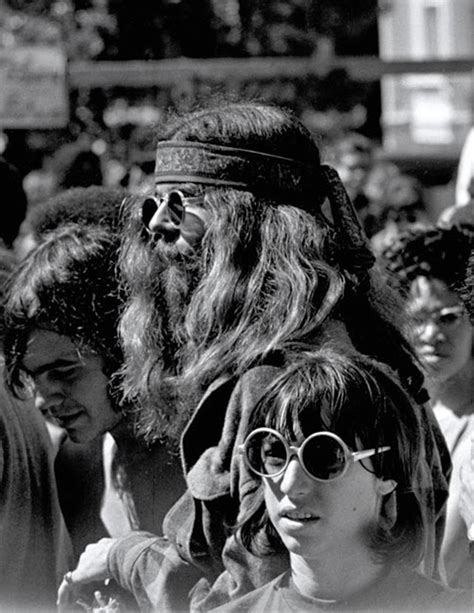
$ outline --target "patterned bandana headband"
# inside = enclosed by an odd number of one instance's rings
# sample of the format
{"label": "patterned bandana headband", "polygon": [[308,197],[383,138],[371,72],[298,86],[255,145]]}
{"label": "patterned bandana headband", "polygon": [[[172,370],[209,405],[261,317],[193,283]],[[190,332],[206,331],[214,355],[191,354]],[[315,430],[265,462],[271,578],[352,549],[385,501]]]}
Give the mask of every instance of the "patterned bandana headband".
{"label": "patterned bandana headband", "polygon": [[375,259],[369,247],[353,205],[336,171],[328,166],[312,167],[297,160],[261,152],[231,147],[184,141],[160,141],[157,145],[155,175],[155,184],[192,183],[213,186],[231,187],[260,194],[278,202],[298,207],[311,212],[319,209],[325,199],[329,199],[335,229],[341,238],[340,260],[342,265],[347,271],[360,276],[373,266]]}
{"label": "patterned bandana headband", "polygon": [[314,169],[303,163],[292,159],[251,150],[192,142],[168,141],[160,141],[157,146],[155,173],[155,183],[194,183],[237,188],[267,195],[277,201],[286,201],[292,204],[300,198],[306,198],[315,192],[315,176]]}

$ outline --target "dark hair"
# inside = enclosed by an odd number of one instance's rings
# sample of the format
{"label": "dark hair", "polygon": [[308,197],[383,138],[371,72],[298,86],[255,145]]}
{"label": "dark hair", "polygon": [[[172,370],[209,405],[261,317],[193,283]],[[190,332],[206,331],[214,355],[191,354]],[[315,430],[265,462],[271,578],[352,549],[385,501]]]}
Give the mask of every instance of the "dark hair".
{"label": "dark hair", "polygon": [[103,176],[100,157],[90,149],[82,149],[74,144],[69,147],[66,145],[61,153],[61,162],[57,168],[58,184],[61,189],[66,189],[74,187],[87,187],[93,185],[102,185],[103,180]]}
{"label": "dark hair", "polygon": [[7,162],[4,158],[0,157],[0,187],[2,191],[3,215],[0,231],[0,237],[8,248],[12,247],[13,243],[19,232],[20,226],[26,215],[28,204],[26,193],[23,187],[22,178],[17,168]]}
{"label": "dark hair", "polygon": [[6,289],[11,276],[14,272],[17,265],[17,261],[14,253],[12,250],[0,245],[0,353],[3,353],[3,347],[5,332],[4,310]]}
{"label": "dark hair", "polygon": [[[277,430],[289,441],[299,442],[315,431],[330,431],[340,436],[350,448],[375,448],[387,445],[391,448],[389,452],[375,455],[371,460],[374,474],[378,477],[396,481],[397,516],[394,524],[389,530],[381,525],[375,530],[371,546],[380,562],[405,560],[415,567],[424,556],[426,519],[422,501],[423,471],[430,468],[423,461],[423,432],[413,401],[402,388],[393,372],[384,365],[362,355],[343,354],[328,346],[316,351],[299,354],[265,393],[252,412],[244,437],[256,428],[264,426]],[[281,542],[270,522],[264,505],[262,492],[252,491],[255,501],[250,506],[247,517],[242,518],[237,533],[244,546],[255,553],[266,553],[262,541],[273,549],[281,549]],[[250,479],[258,479],[243,465]]]}
{"label": "dark hair", "polygon": [[119,290],[116,274],[117,253],[119,243],[118,236],[103,228],[70,224],[57,229],[44,237],[44,241],[21,262],[9,284],[5,309],[5,318],[7,330],[5,341],[6,380],[9,387],[17,396],[24,387],[22,365],[31,331],[36,328],[46,329],[69,337],[79,347],[85,347],[103,358],[105,375],[110,376],[121,366],[123,359],[117,331],[117,322],[123,300]]}
{"label": "dark hair", "polygon": [[38,238],[47,232],[67,223],[96,224],[117,229],[119,225],[120,215],[120,206],[127,194],[126,190],[113,187],[92,186],[88,187],[77,187],[64,190],[36,205],[28,212],[25,222],[29,230]]}
{"label": "dark hair", "polygon": [[462,289],[461,297],[465,305],[470,317],[471,322],[474,326],[474,248],[472,248],[467,269],[466,268],[465,282]]}
{"label": "dark hair", "polygon": [[422,227],[416,226],[398,235],[393,243],[383,251],[382,256],[387,271],[390,284],[405,296],[409,295],[410,288],[413,280],[420,276],[441,280],[451,290],[458,294],[462,291],[469,257],[474,245],[474,226],[469,223],[450,227],[428,226]]}
{"label": "dark hair", "polygon": [[[148,425],[156,417],[158,429],[171,424],[179,430],[188,417],[186,411],[177,417],[173,412],[177,402],[164,399],[171,374],[178,372],[177,387],[194,390],[197,395],[221,374],[240,374],[275,352],[300,343],[315,343],[327,315],[343,319],[358,349],[390,364],[410,386],[419,390],[423,380],[409,346],[401,334],[398,320],[402,312],[397,297],[378,281],[378,272],[372,273],[364,283],[347,271],[338,253],[345,242],[321,210],[325,192],[316,185],[307,202],[279,204],[264,195],[231,187],[204,187],[205,205],[211,213],[211,222],[193,264],[197,272],[190,301],[183,309],[178,327],[184,344],[179,355],[169,355],[171,344],[163,341],[159,282],[163,264],[151,246],[137,208],[129,207],[128,224],[121,256],[121,269],[131,297],[121,321],[121,333],[126,356],[125,389],[127,395],[137,397]],[[222,103],[218,106],[171,117],[160,129],[157,139],[185,141],[242,148],[292,158],[312,168],[317,177],[321,165],[319,149],[311,134],[293,114],[281,108],[259,103]],[[164,415],[168,406],[172,414]]]}
{"label": "dark hair", "polygon": [[356,132],[349,132],[342,135],[337,139],[334,142],[329,148],[336,161],[340,160],[342,156],[350,154],[363,154],[372,157],[375,149],[375,145],[372,140],[360,133]]}

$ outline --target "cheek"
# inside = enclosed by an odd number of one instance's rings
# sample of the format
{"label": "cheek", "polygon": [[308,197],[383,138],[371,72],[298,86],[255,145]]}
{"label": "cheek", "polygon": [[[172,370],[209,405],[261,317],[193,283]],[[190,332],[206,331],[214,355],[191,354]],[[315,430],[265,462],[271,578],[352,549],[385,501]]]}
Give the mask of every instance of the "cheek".
{"label": "cheek", "polygon": [[370,523],[376,517],[379,505],[379,496],[377,495],[376,482],[370,478],[366,479],[364,474],[363,479],[354,480],[348,493],[349,498],[347,507],[355,522]]}
{"label": "cheek", "polygon": [[275,486],[271,481],[264,480],[262,485],[264,494],[264,500],[268,515],[272,523],[275,523],[277,513],[276,512],[277,505],[279,498],[278,494],[278,490]]}
{"label": "cheek", "polygon": [[180,237],[189,247],[192,250],[199,246],[206,231],[209,224],[209,214],[207,211],[199,209],[187,210],[183,221],[180,227]]}
{"label": "cheek", "polygon": [[[109,387],[109,383],[107,378],[101,373],[97,373],[96,375],[86,379],[81,382],[80,390],[83,395],[84,399],[87,399],[90,406],[99,406],[110,402]],[[78,392],[80,388],[76,388],[76,392]]]}
{"label": "cheek", "polygon": [[473,333],[472,326],[468,325],[461,326],[448,336],[449,341],[453,349],[453,358],[454,356],[460,361],[467,361],[470,357],[472,353],[473,343]]}

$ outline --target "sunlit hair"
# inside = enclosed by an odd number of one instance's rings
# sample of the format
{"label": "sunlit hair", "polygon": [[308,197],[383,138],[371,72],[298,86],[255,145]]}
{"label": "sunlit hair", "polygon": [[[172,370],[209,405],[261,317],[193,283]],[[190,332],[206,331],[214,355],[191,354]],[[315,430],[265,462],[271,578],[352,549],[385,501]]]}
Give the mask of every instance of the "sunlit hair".
{"label": "sunlit hair", "polygon": [[[370,358],[355,354],[343,354],[326,345],[319,350],[299,354],[264,394],[250,416],[244,437],[256,428],[265,426],[276,430],[289,441],[299,444],[312,433],[322,431],[332,432],[340,436],[352,450],[390,446],[390,451],[370,457],[372,471],[377,477],[396,480],[396,522],[388,529],[381,521],[369,537],[369,544],[379,562],[402,560],[415,567],[424,555],[427,525],[426,510],[423,506],[423,488],[428,487],[429,477],[424,478],[423,471],[429,469],[424,461],[423,431],[413,401],[402,388],[395,375],[390,369]],[[242,464],[248,479],[256,481],[256,488],[246,488],[252,500],[246,517],[241,517],[238,537],[246,548],[254,553],[263,554],[269,550],[281,549],[282,544],[268,517],[264,502],[261,481]]]}
{"label": "sunlit hair", "polygon": [[382,256],[384,264],[388,272],[388,279],[391,285],[407,297],[412,283],[416,278],[421,276],[442,281],[448,288],[459,295],[463,288],[469,257],[474,246],[474,226],[466,223],[451,227],[423,226],[415,226],[400,234],[392,244],[384,250]]}
{"label": "sunlit hair", "polygon": [[42,243],[23,260],[11,278],[7,289],[5,311],[6,334],[5,345],[6,378],[8,387],[18,396],[24,392],[23,362],[30,333],[36,328],[48,330],[69,337],[78,348],[91,351],[103,358],[105,374],[110,377],[122,366],[123,358],[117,331],[119,312],[123,302],[116,274],[119,239],[109,229],[71,224],[57,229],[46,235]]}
{"label": "sunlit hair", "polygon": [[[263,195],[229,187],[185,186],[179,188],[204,193],[204,205],[211,213],[211,221],[198,253],[180,263],[177,253],[172,261],[184,274],[169,279],[177,299],[173,325],[174,336],[170,337],[166,324],[171,316],[164,307],[161,292],[163,276],[172,274],[164,249],[153,243],[143,227],[139,202],[131,201],[123,208],[127,226],[121,256],[121,269],[130,297],[120,327],[126,360],[125,375],[125,396],[139,401],[145,430],[178,435],[203,389],[222,375],[239,375],[255,364],[270,360],[272,355],[299,344],[316,344],[327,316],[344,321],[354,342],[360,350],[392,365],[408,385],[420,390],[422,380],[408,345],[401,334],[396,314],[402,312],[395,296],[377,281],[378,273],[374,272],[361,285],[338,261],[339,238],[321,209],[322,193],[314,193],[314,201],[303,203],[305,210],[290,203],[276,203]],[[158,135],[158,140],[177,140],[238,147],[289,157],[319,169],[320,163],[319,150],[311,134],[294,116],[282,109],[256,103],[222,103],[217,106],[170,118]],[[182,397],[183,389],[190,393],[193,400]]]}

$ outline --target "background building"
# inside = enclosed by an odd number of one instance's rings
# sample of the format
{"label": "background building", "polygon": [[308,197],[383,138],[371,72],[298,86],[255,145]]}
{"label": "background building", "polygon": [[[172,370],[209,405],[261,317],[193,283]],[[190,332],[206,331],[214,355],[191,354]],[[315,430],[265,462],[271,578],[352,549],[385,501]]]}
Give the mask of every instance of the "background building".
{"label": "background building", "polygon": [[[382,111],[383,143],[386,151],[401,155],[408,152],[412,156],[440,157],[457,158],[469,127],[473,124],[474,86],[474,61],[471,72],[432,72],[384,76],[382,80]],[[427,70],[432,60],[450,60],[474,58],[474,2],[470,0],[379,0],[379,38],[380,58],[387,60],[425,60]]]}

